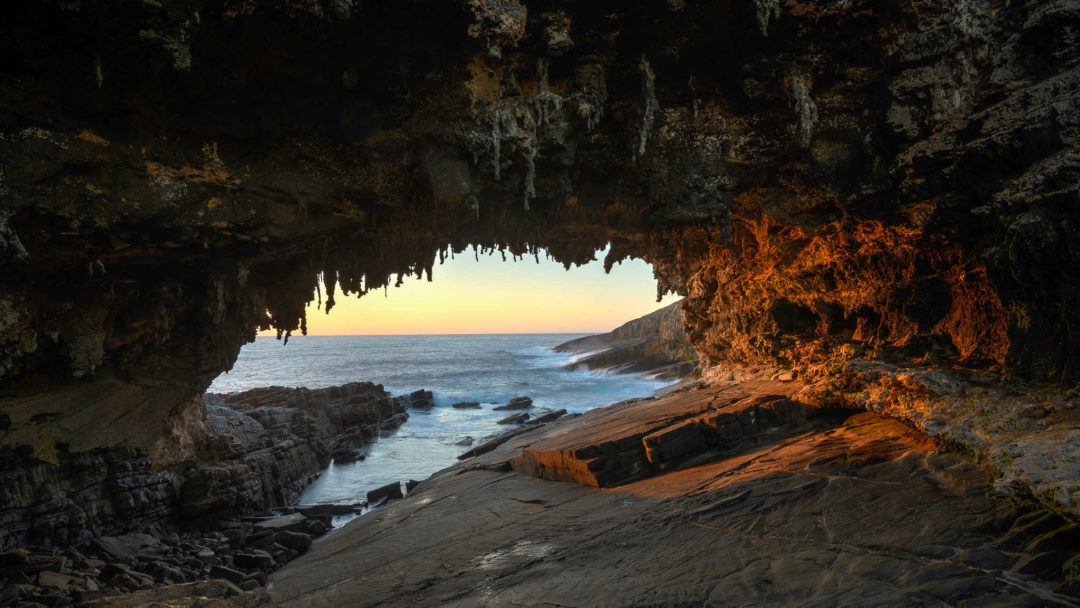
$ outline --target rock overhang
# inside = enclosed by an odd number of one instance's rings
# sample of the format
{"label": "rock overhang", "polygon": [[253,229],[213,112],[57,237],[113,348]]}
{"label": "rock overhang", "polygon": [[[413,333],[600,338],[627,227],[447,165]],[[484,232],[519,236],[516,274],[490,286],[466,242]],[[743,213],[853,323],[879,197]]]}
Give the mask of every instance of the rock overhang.
{"label": "rock overhang", "polygon": [[1072,39],[1043,40],[1038,33],[1071,19],[1067,6],[1015,3],[993,9],[976,2],[825,5],[806,3],[593,3],[473,0],[429,6],[411,2],[362,7],[350,2],[152,2],[114,7],[51,1],[18,7],[7,22],[0,150],[3,270],[0,377],[10,395],[114,377],[140,387],[142,404],[152,383],[177,382],[173,399],[153,398],[165,414],[176,413],[230,364],[258,327],[303,332],[306,302],[381,288],[404,275],[429,275],[436,259],[471,245],[582,263],[610,242],[609,261],[636,255],[653,264],[661,289],[684,293],[688,333],[706,364],[805,366],[854,350],[870,358],[993,370],[1068,385],[1077,382],[1076,253],[1068,238],[1078,230],[1072,108],[1080,88]]}

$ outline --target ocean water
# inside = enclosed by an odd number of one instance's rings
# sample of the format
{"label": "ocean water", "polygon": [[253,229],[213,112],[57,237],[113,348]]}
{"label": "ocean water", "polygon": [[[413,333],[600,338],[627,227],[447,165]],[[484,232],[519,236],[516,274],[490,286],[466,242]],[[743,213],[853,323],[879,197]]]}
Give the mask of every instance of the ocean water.
{"label": "ocean water", "polygon": [[[491,410],[517,396],[530,396],[534,401],[534,412],[562,409],[579,413],[626,399],[648,396],[672,383],[637,375],[615,374],[568,368],[580,357],[554,352],[551,347],[586,334],[515,334],[503,335],[366,336],[293,337],[286,346],[272,338],[260,338],[243,348],[232,371],[216,379],[209,392],[234,392],[272,385],[317,388],[359,381],[377,382],[394,396],[420,389],[432,390],[436,406],[430,410],[409,410],[409,420],[395,432],[365,447],[367,459],[353,463],[333,464],[299,497],[298,504],[336,503],[351,504],[364,497],[368,491],[396,481],[421,480],[457,461],[456,457],[470,447],[456,444],[470,436],[477,445],[488,436],[513,428],[496,422],[512,412]],[[450,404],[463,401],[479,401],[483,409],[455,409]]]}

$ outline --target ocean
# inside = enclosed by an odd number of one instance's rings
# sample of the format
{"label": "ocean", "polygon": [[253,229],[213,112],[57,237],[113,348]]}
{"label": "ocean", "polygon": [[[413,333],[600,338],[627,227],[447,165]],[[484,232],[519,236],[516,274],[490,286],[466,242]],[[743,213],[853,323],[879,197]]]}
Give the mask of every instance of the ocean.
{"label": "ocean", "polygon": [[[292,337],[287,345],[275,339],[262,336],[243,348],[232,371],[217,378],[208,391],[222,393],[275,385],[317,388],[361,381],[377,382],[394,396],[420,389],[432,390],[436,406],[430,410],[409,410],[409,420],[394,432],[365,447],[366,460],[332,465],[299,497],[298,504],[352,504],[365,497],[368,491],[396,481],[421,480],[457,461],[456,457],[470,448],[457,443],[470,436],[477,445],[487,437],[512,428],[495,422],[511,413],[491,410],[517,396],[530,396],[535,408],[562,409],[578,413],[627,399],[648,396],[672,383],[638,375],[616,374],[572,368],[579,356],[553,352],[553,346],[587,334],[513,334],[509,335],[468,335]],[[463,401],[480,401],[483,409],[455,409],[450,404]]]}

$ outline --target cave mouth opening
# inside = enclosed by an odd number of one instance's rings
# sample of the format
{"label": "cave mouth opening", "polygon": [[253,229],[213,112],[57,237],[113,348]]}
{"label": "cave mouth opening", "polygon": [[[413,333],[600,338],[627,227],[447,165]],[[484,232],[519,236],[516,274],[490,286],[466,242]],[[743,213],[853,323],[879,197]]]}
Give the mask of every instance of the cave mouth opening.
{"label": "cave mouth opening", "polygon": [[[439,342],[461,349],[462,353],[440,352],[439,356],[467,357],[469,348],[484,348],[483,343],[529,343],[522,348],[553,347],[562,342],[592,334],[604,334],[628,322],[666,308],[677,308],[678,296],[658,293],[651,266],[640,259],[623,260],[604,267],[609,248],[598,251],[591,261],[575,265],[558,262],[544,250],[525,256],[475,248],[445,258],[425,280],[399,277],[395,286],[363,293],[349,292],[331,300],[322,276],[305,311],[305,334],[285,334],[272,328],[260,330],[256,340],[242,349],[233,368],[217,377],[208,392],[227,392],[274,385],[319,387],[365,380],[379,382],[378,373],[384,369],[396,377],[406,363],[392,350],[382,357],[371,349],[394,348]],[[347,367],[328,373],[351,358],[360,356],[361,367]]]}
{"label": "cave mouth opening", "polygon": [[657,297],[652,268],[642,260],[623,261],[605,270],[603,250],[589,263],[565,266],[542,251],[525,257],[473,251],[453,255],[435,268],[432,281],[405,278],[398,286],[369,292],[362,297],[340,297],[328,312],[324,287],[307,309],[307,334],[278,340],[276,330],[265,331],[242,349],[232,370],[216,378],[204,398],[211,435],[225,419],[251,418],[259,422],[258,434],[281,428],[307,440],[317,453],[322,475],[302,492],[281,499],[305,505],[357,504],[379,488],[412,479],[424,479],[501,433],[664,391],[696,369],[696,355],[681,331],[681,302],[676,296]]}

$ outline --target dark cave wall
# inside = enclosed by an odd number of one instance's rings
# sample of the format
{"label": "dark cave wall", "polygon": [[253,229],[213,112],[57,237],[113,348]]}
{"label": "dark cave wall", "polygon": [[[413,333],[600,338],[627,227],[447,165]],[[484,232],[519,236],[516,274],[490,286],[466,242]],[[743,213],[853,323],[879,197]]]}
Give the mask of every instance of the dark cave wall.
{"label": "dark cave wall", "polygon": [[581,2],[477,0],[453,2],[268,1],[56,2],[13,2],[0,23],[0,306],[0,446],[31,448],[35,458],[56,463],[60,445],[77,453],[128,442],[161,468],[190,459],[202,436],[198,397],[260,327],[303,332],[305,305],[429,276],[438,258],[472,245],[534,256],[542,248],[566,264],[587,262],[607,242],[613,245],[607,264],[631,255],[652,262],[662,290],[682,293],[688,333],[707,365],[802,365],[844,353],[929,365],[961,366],[1065,385],[1080,383],[1080,269],[1077,131],[1079,3],[1069,1],[941,0]]}

